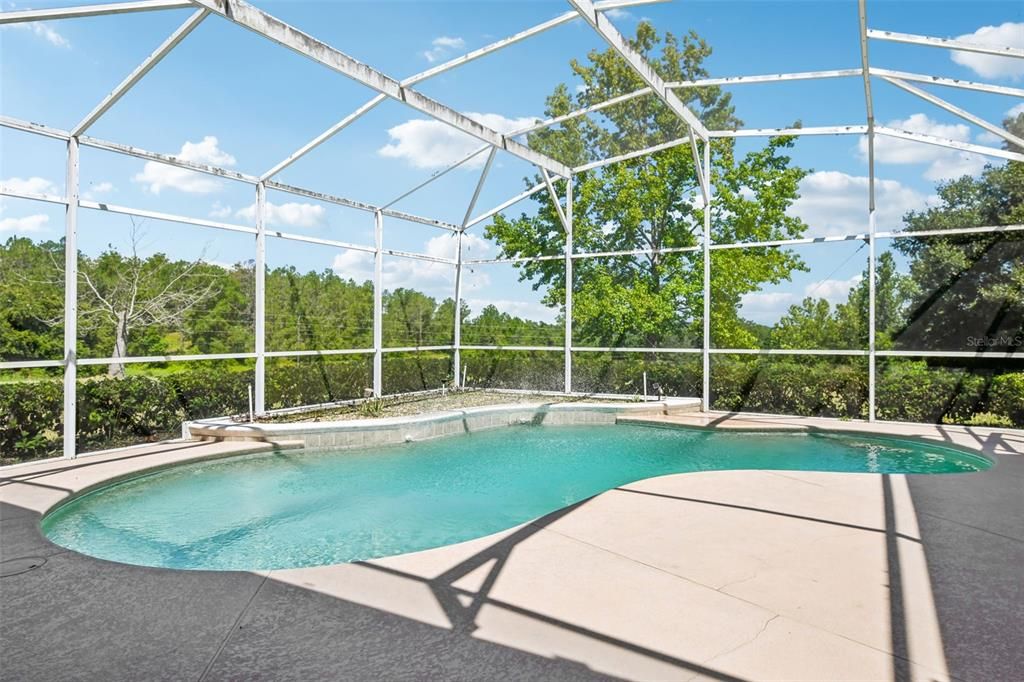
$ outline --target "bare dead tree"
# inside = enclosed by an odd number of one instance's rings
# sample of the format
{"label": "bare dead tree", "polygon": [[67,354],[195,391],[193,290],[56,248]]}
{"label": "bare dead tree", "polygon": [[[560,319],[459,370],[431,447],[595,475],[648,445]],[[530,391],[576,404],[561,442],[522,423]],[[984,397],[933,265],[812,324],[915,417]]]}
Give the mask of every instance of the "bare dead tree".
{"label": "bare dead tree", "polygon": [[181,325],[187,313],[217,294],[215,279],[197,273],[197,268],[204,262],[202,257],[183,266],[180,262],[138,256],[139,248],[144,236],[143,221],[138,222],[132,216],[130,234],[130,256],[102,264],[103,256],[91,263],[87,261],[79,270],[79,327],[84,330],[95,329],[108,325],[114,327],[114,342],[108,372],[109,376],[122,377],[126,374],[124,364],[118,360],[127,356],[128,341],[133,330],[147,326],[175,327]]}

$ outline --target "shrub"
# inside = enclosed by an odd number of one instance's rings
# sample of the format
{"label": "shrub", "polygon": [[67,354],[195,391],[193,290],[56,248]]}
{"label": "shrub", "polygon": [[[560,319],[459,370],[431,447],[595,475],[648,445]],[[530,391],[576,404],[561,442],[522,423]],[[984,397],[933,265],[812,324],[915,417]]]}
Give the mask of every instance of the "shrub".
{"label": "shrub", "polygon": [[45,379],[0,383],[0,464],[57,455],[61,452],[63,421],[62,417],[63,399],[62,381],[53,379]]}
{"label": "shrub", "polygon": [[952,423],[961,423],[977,412],[984,411],[987,388],[990,377],[983,373],[974,373],[958,368],[934,367],[923,361],[896,360],[884,363],[879,368],[876,390],[878,418],[884,420],[941,423],[945,417]]}
{"label": "shrub", "polygon": [[473,388],[522,389],[545,391],[561,391],[564,387],[563,355],[555,351],[514,351],[470,350],[461,352],[461,359],[466,372],[466,385]]}
{"label": "shrub", "polygon": [[1007,417],[1015,426],[1024,427],[1024,371],[999,375],[994,378],[989,389],[989,409],[994,413]]}
{"label": "shrub", "polygon": [[712,359],[712,408],[717,410],[758,412],[845,418],[862,416],[867,410],[868,378],[865,364],[860,360],[835,359],[831,358],[797,359],[786,357],[743,358],[725,356]]}
{"label": "shrub", "polygon": [[[195,363],[178,371],[153,376],[131,375],[121,380],[99,375],[78,380],[78,449],[92,450],[177,436],[181,421],[246,412],[248,385],[253,379],[251,363]],[[867,373],[862,359],[714,356],[712,406],[716,409],[843,417],[866,415]],[[1024,427],[1024,372],[998,374],[994,369],[969,370],[930,365],[923,361],[899,359],[880,364],[877,384],[878,418],[907,421]],[[4,463],[60,455],[62,439],[62,382],[57,379],[27,379],[0,383],[0,460]],[[578,353],[573,357],[576,390],[630,394],[641,394],[643,371],[647,372],[651,395],[656,383],[666,395],[698,396],[701,388],[700,358],[679,355]],[[372,357],[360,355],[305,361],[284,360],[267,364],[267,408],[320,403],[358,397],[371,380]],[[464,351],[471,385],[561,390],[563,357],[557,352]],[[403,353],[385,357],[385,390],[390,393],[436,388],[450,375],[450,356],[446,353]]]}
{"label": "shrub", "polygon": [[364,389],[372,384],[372,355],[350,355],[330,357],[316,357],[309,359],[284,359],[268,364],[266,379],[266,409],[275,409],[333,402],[362,397]]}
{"label": "shrub", "polygon": [[427,351],[425,352],[386,353],[383,358],[383,390],[385,394],[391,395],[410,392],[438,389],[452,382],[452,354],[448,352]]}
{"label": "shrub", "polygon": [[961,424],[967,426],[995,427],[1008,428],[1013,426],[1013,423],[1009,417],[988,412],[984,412],[974,414],[969,418],[960,422],[955,421],[950,418],[943,418],[943,423],[950,424]]}

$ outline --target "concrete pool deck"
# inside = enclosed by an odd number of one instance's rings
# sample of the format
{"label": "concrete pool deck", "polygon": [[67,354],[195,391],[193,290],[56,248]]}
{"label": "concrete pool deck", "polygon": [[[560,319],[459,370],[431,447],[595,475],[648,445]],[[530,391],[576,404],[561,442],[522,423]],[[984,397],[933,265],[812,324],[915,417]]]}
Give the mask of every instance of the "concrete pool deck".
{"label": "concrete pool deck", "polygon": [[1018,680],[1024,657],[1018,634],[1024,629],[1024,432],[947,426],[876,424],[712,413],[646,417],[646,421],[716,428],[818,428],[912,436],[980,450],[998,463],[986,472],[955,475],[889,475],[759,471],[712,472],[666,476],[620,487],[513,529],[462,544],[357,564],[262,572],[171,571],[104,562],[57,547],[38,534],[40,514],[64,497],[115,476],[199,457],[230,455],[274,445],[239,442],[159,444],[66,461],[43,462],[0,469],[0,679],[413,679],[986,680]]}

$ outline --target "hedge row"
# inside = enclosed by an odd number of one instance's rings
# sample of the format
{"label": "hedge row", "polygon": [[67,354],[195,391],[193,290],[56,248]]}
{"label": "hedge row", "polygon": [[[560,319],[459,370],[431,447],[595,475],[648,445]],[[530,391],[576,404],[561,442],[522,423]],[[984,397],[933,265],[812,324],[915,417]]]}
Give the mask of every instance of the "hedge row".
{"label": "hedge row", "polygon": [[[104,377],[81,379],[78,388],[78,450],[87,451],[178,435],[182,421],[247,411],[248,387],[253,380],[252,366],[238,363],[196,363],[185,369],[152,376],[132,375],[121,380]],[[867,368],[863,358],[767,358],[740,356],[714,356],[712,362],[712,408],[721,410],[766,412],[859,419],[867,415]],[[876,385],[879,419],[936,423],[1008,423],[1024,428],[1024,372],[1008,373],[992,369],[936,367],[923,361],[895,360],[880,364]],[[578,353],[574,355],[574,390],[639,395],[643,390],[643,375],[646,371],[649,393],[673,396],[699,396],[701,389],[700,357],[691,355]],[[0,458],[4,463],[57,455],[61,448],[62,386],[58,379],[0,382]],[[372,359],[367,356],[341,356],[334,358],[270,361],[267,368],[267,407],[271,409],[329,402],[362,396],[372,380]],[[466,351],[462,355],[470,387],[561,390],[564,384],[561,353]],[[449,353],[404,353],[384,356],[385,392],[397,393],[438,387],[451,378],[451,358]]]}

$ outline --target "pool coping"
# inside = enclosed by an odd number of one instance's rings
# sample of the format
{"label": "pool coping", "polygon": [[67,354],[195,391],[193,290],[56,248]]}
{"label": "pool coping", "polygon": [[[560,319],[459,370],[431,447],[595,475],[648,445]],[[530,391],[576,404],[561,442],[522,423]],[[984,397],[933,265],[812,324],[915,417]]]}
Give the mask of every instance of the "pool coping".
{"label": "pool coping", "polygon": [[[751,434],[787,434],[861,436],[876,438],[884,440],[902,440],[926,444],[938,448],[947,448],[981,458],[989,464],[988,469],[995,468],[999,463],[997,458],[975,447],[946,440],[939,441],[930,435],[918,433],[894,433],[885,429],[885,427],[902,425],[898,422],[852,422],[845,420],[834,420],[842,424],[849,424],[847,428],[832,426],[821,427],[810,424],[797,424],[770,422],[770,415],[763,415],[764,423],[739,423],[707,424],[689,420],[684,417],[680,419],[637,416],[619,418],[616,424],[645,426],[651,428],[729,432]],[[1024,430],[1012,430],[1023,436]],[[992,429],[996,431],[1012,431],[1004,429]],[[799,418],[803,419],[828,419],[826,418]],[[915,423],[911,426],[921,426]]]}

